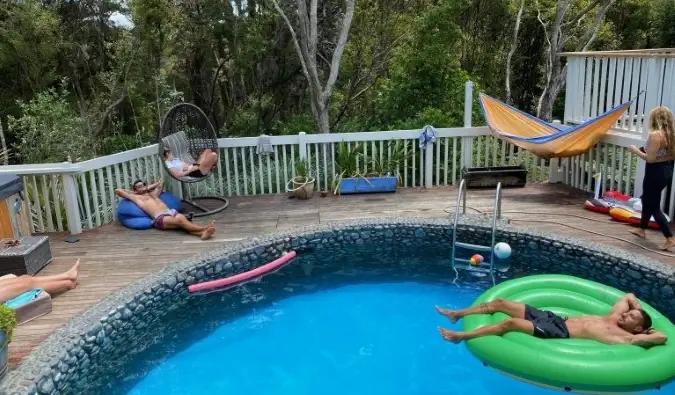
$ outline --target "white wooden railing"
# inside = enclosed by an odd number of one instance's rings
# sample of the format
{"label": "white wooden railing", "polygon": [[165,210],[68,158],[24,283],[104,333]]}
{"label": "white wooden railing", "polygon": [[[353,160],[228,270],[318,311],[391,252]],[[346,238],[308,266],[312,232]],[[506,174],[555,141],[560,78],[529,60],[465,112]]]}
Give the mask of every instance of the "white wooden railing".
{"label": "white wooden railing", "polygon": [[[593,187],[593,174],[602,171],[606,180],[604,188],[632,193],[636,187],[635,158],[626,152],[627,145],[640,144],[640,137],[613,132],[589,152],[574,158],[544,160],[491,135],[487,127],[472,127],[471,122],[473,99],[473,85],[470,81],[466,86],[464,127],[436,129],[436,141],[420,148],[418,140],[421,130],[408,130],[331,134],[305,134],[269,137],[275,153],[269,156],[256,154],[257,137],[219,139],[220,159],[212,175],[207,180],[188,186],[192,195],[246,196],[285,193],[286,184],[295,174],[296,159],[306,159],[310,165],[310,172],[317,180],[317,189],[329,189],[337,169],[334,157],[337,145],[344,141],[350,147],[355,144],[363,145],[364,158],[358,168],[366,174],[369,160],[375,157],[390,159],[392,155],[387,145],[392,141],[402,141],[410,155],[399,169],[402,187],[430,187],[459,184],[462,167],[489,167],[520,164],[527,168],[529,182],[561,182],[590,192]],[[36,233],[68,231],[75,234],[112,222],[118,198],[113,194],[116,188],[130,188],[135,179],[151,181],[163,178],[167,188],[177,194],[181,193],[180,184],[166,175],[155,145],[77,163],[5,166],[0,168],[0,172],[20,175],[23,179],[32,217],[32,231]]]}
{"label": "white wooden railing", "polygon": [[[612,132],[605,141],[586,154],[566,160],[568,171],[565,182],[576,187],[589,191],[593,189],[592,180],[580,174],[589,169],[607,176],[602,190],[617,190],[637,196],[642,194],[641,180],[644,176],[645,163],[625,148],[632,144],[639,147],[647,137],[649,112],[655,107],[666,106],[675,110],[675,48],[661,49],[564,53],[559,55],[567,58],[566,94],[564,120],[566,124],[578,124],[603,113],[620,104],[635,98],[632,104],[617,122]],[[664,207],[672,218],[675,211],[675,179],[671,185],[669,200],[664,190],[663,203],[669,202],[668,207]]]}
{"label": "white wooden railing", "polygon": [[662,105],[675,109],[675,49],[593,52],[564,53],[560,55],[567,57],[567,69],[565,110],[564,123],[579,123],[602,113],[620,104],[636,98],[630,107],[617,122],[616,131],[633,134],[642,134],[646,129],[646,120],[650,110]]}

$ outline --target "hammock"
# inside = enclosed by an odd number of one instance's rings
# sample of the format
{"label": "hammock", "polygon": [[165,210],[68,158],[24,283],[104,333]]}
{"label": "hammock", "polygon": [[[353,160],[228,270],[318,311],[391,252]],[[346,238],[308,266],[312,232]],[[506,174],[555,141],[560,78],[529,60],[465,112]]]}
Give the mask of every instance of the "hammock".
{"label": "hammock", "polygon": [[634,99],[620,105],[598,116],[573,127],[551,124],[526,113],[480,92],[479,97],[482,110],[491,131],[498,137],[510,142],[543,158],[571,157],[584,153],[594,146],[615,124],[624,111],[630,106]]}

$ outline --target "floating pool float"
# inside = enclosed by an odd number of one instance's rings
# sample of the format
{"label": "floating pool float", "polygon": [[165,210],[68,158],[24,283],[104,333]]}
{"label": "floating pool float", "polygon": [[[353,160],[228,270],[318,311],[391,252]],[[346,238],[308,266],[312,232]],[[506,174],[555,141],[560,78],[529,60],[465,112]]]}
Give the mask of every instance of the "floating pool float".
{"label": "floating pool float", "polygon": [[[666,317],[641,300],[641,307],[652,316],[653,327],[666,335],[669,339],[665,345],[651,347],[647,349],[631,345],[611,345],[585,339],[542,339],[522,333],[513,332],[500,336],[489,336],[467,340],[467,346],[471,353],[486,365],[514,378],[541,386],[567,391],[598,394],[634,392],[658,388],[675,378],[675,327]],[[606,315],[612,307],[625,293],[611,287],[585,279],[563,275],[535,275],[507,281],[488,290],[475,301],[474,306],[500,298],[516,301],[566,316],[593,315]],[[500,322],[508,317],[504,314],[498,313],[493,315],[481,314],[464,317],[464,330],[468,331]]]}
{"label": "floating pool float", "polygon": [[609,213],[610,209],[619,206],[627,206],[629,207],[633,204],[630,202],[640,199],[635,199],[628,195],[615,191],[608,191],[604,192],[602,198],[600,195],[602,184],[602,174],[598,174],[594,175],[595,181],[594,197],[585,201],[584,206],[586,209],[594,212],[605,213]]}
{"label": "floating pool float", "polygon": [[276,271],[280,269],[288,263],[298,254],[294,251],[290,251],[290,252],[271,262],[246,272],[220,279],[196,284],[190,285],[187,290],[191,293],[202,291],[207,291],[217,289],[220,291],[228,289],[238,285],[240,285]]}
{"label": "floating pool float", "polygon": [[[609,214],[612,218],[618,221],[629,223],[635,225],[640,225],[641,217],[641,213],[631,209],[627,207],[615,207],[609,210]],[[648,227],[658,229],[659,227],[652,216],[648,223]],[[669,222],[670,220],[666,214],[666,218]]]}

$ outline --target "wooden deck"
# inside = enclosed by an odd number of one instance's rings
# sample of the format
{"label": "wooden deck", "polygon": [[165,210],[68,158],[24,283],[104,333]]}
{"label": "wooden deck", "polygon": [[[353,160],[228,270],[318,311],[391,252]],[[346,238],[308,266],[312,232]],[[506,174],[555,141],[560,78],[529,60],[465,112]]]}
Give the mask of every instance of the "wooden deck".
{"label": "wooden deck", "polygon": [[[234,243],[247,237],[284,228],[358,218],[409,217],[441,218],[449,215],[444,210],[453,211],[457,188],[435,188],[431,189],[403,189],[394,194],[360,195],[322,198],[318,195],[307,201],[289,199],[283,195],[232,198],[229,209],[211,218],[217,221],[217,233],[213,239],[205,242],[179,232],[131,231],[115,223],[81,234],[79,242],[72,244],[64,242],[65,235],[51,235],[50,240],[54,261],[39,274],[54,274],[65,270],[79,257],[82,263],[80,282],[77,288],[54,298],[52,313],[19,327],[9,348],[11,366],[16,366],[25,356],[54,330],[110,293],[145,275],[161,268],[168,263],[183,259],[212,247],[216,243]],[[615,223],[606,215],[592,213],[582,208],[587,194],[560,185],[532,184],[523,189],[507,189],[503,191],[503,215],[511,219],[516,226],[525,226],[575,236],[641,253],[666,263],[675,264],[675,255],[667,256],[647,251],[626,242],[603,236],[597,233],[610,234],[654,248],[663,240],[659,232],[651,231],[649,235],[653,242],[639,240],[630,235],[626,225]],[[467,205],[474,209],[492,212],[494,190],[469,190]],[[557,221],[564,225],[531,221]],[[567,226],[574,226],[595,232],[591,233]]]}

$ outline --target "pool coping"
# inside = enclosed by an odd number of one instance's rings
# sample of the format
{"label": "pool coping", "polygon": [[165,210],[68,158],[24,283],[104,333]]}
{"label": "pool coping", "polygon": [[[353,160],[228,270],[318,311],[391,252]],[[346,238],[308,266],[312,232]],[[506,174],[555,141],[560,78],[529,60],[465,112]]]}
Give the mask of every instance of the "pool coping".
{"label": "pool coping", "polygon": [[[453,227],[452,219],[433,219],[382,218],[374,219],[337,221],[325,224],[313,225],[269,233],[230,245],[223,245],[181,261],[175,262],[158,271],[129,284],[123,288],[110,294],[89,309],[81,313],[56,330],[31,352],[17,368],[9,372],[0,384],[0,394],[59,394],[56,385],[67,372],[60,368],[66,358],[74,358],[68,351],[82,346],[84,337],[96,339],[102,324],[110,316],[126,311],[133,314],[127,307],[142,295],[151,295],[164,287],[170,289],[197,282],[195,272],[215,262],[223,260],[239,264],[238,259],[232,257],[243,252],[269,247],[274,244],[280,249],[286,249],[295,240],[327,232],[360,228],[395,227]],[[675,267],[635,253],[574,237],[523,227],[515,227],[502,220],[498,226],[498,231],[556,242],[583,249],[593,250],[601,258],[613,262],[622,261],[637,269],[646,268],[666,277],[669,284],[675,284]],[[460,231],[475,228],[490,231],[491,225],[486,216],[468,214],[459,218]]]}

